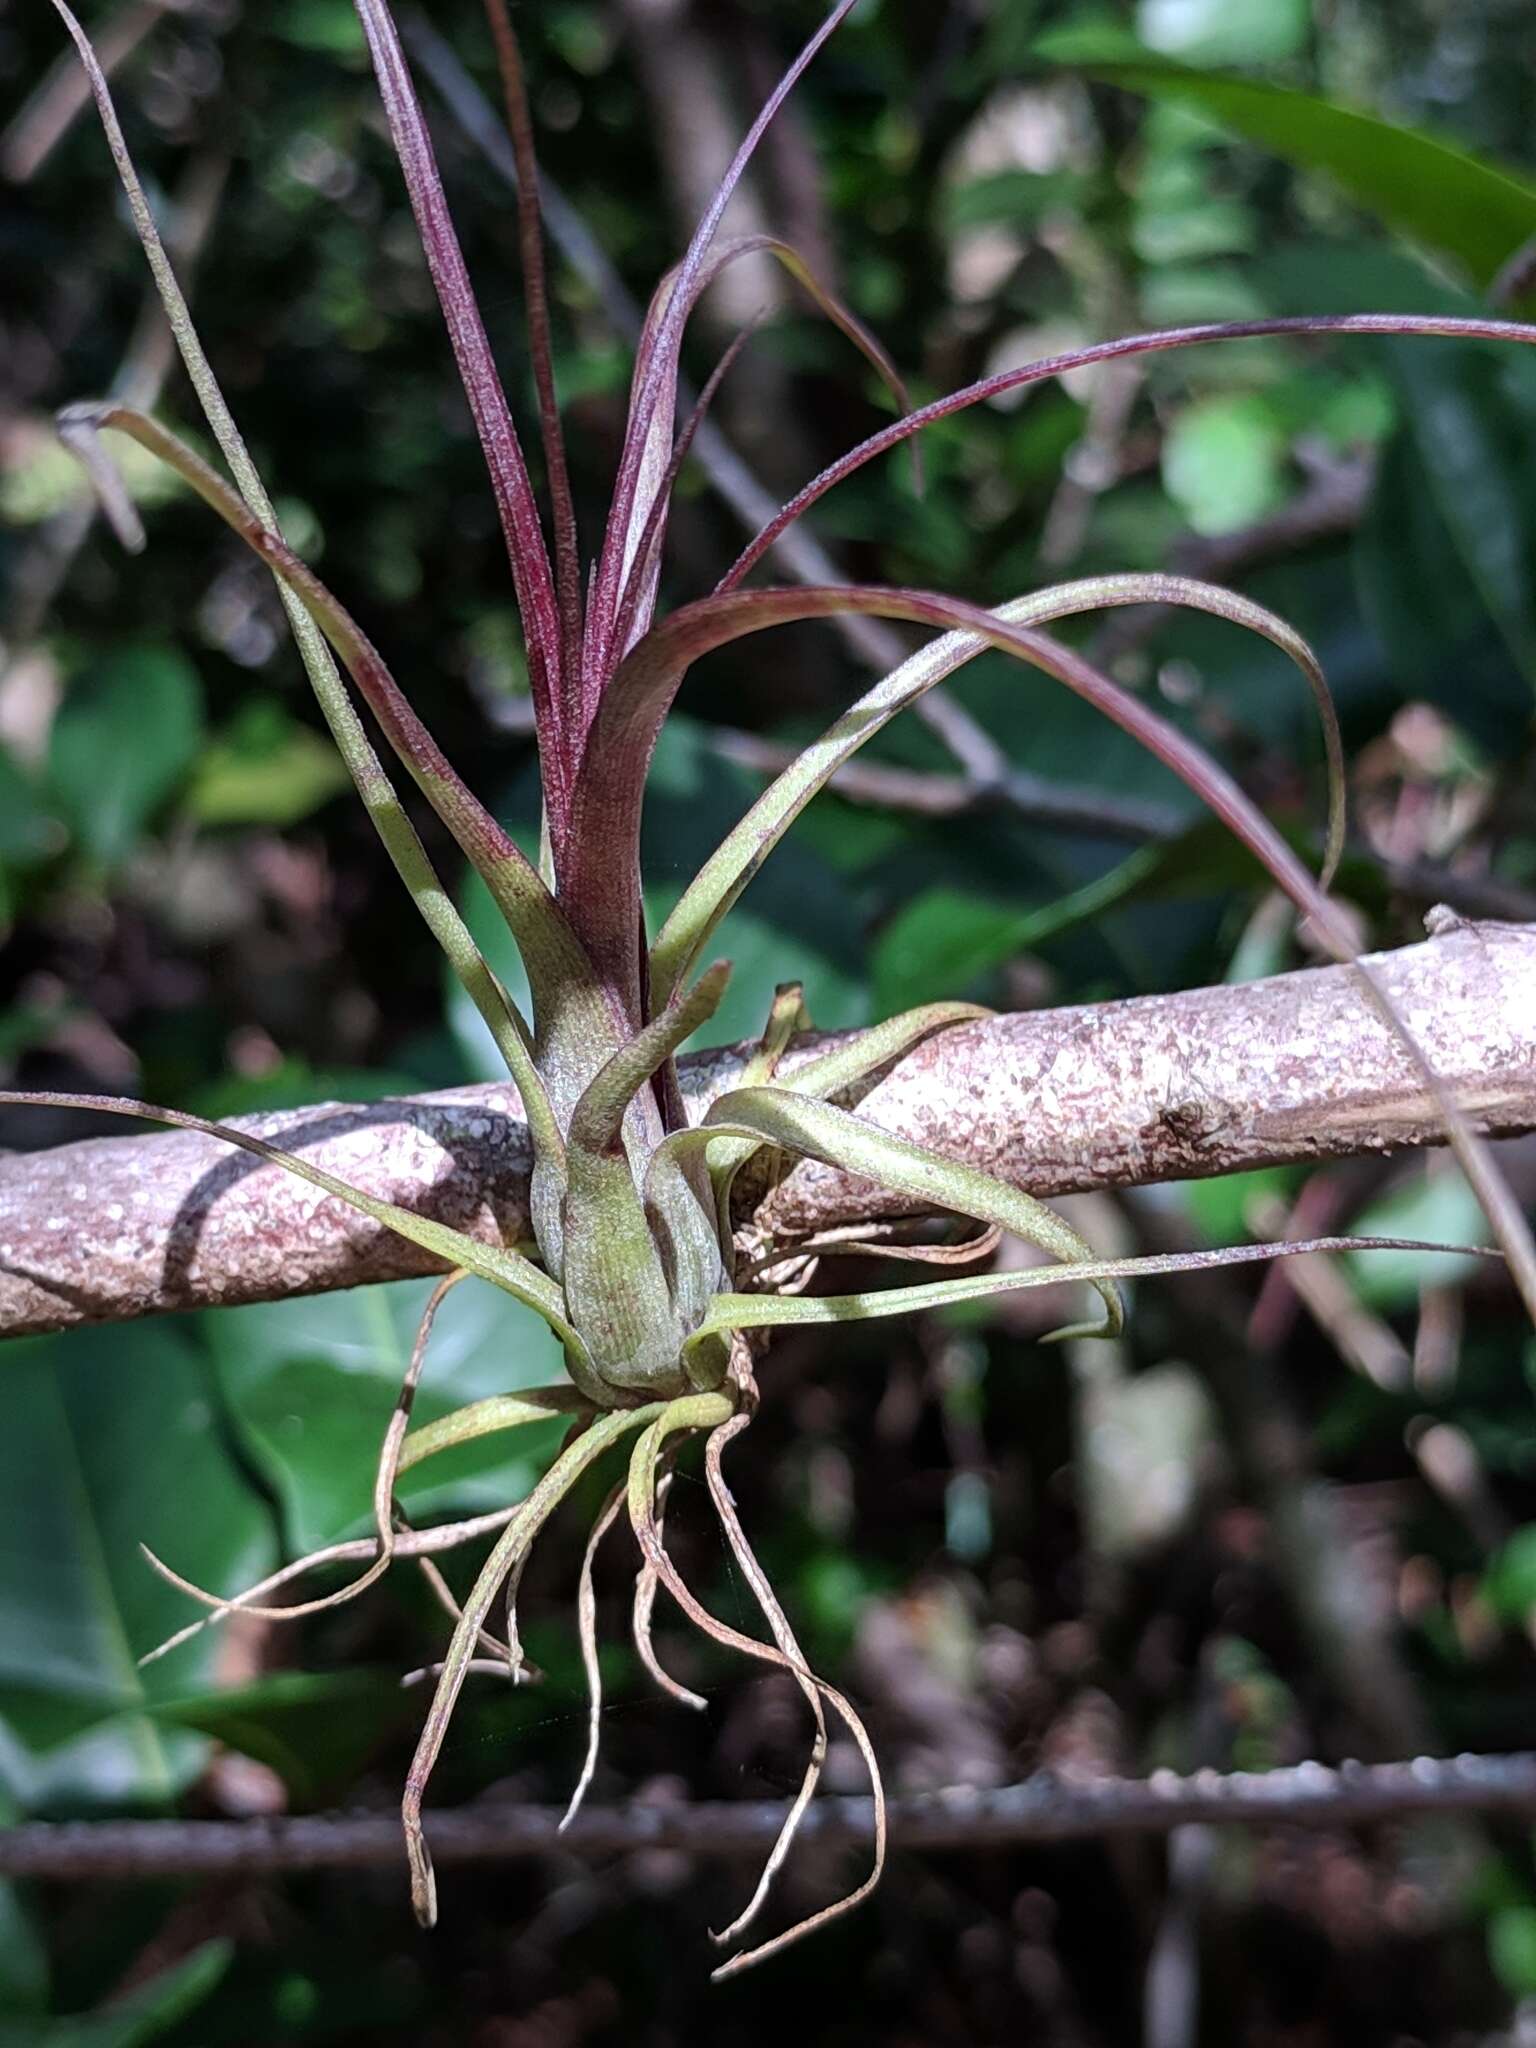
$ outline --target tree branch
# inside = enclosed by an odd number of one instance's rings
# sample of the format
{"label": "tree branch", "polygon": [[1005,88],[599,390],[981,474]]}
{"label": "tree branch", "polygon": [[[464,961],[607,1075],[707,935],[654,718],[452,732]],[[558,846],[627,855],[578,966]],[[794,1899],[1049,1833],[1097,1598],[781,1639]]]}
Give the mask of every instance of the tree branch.
{"label": "tree branch", "polygon": [[[995,1018],[942,1033],[902,1061],[865,1096],[860,1111],[884,1129],[929,1144],[1041,1195],[1203,1176],[1299,1159],[1323,1159],[1441,1141],[1437,1110],[1347,969],[1324,967],[1245,984]],[[179,1133],[69,1143],[48,1151],[0,1156],[0,1335],[18,1335],[185,1308],[283,1298],[433,1271],[429,1258],[304,1183],[195,1134]],[[238,1122],[382,1196],[495,1242],[525,1237],[528,1146],[511,1085],[490,1085],[362,1106],[330,1103]],[[1428,1058],[1479,1128],[1501,1136],[1536,1129],[1536,927],[1440,919],[1430,942],[1375,958],[1387,986]],[[801,1165],[768,1197],[758,1215],[780,1240],[837,1224],[910,1213],[907,1199],[815,1165]],[[701,1054],[683,1064],[691,1115],[737,1080],[745,1046]],[[39,1133],[40,1110],[9,1111],[9,1134]],[[791,1063],[830,1041],[812,1037],[792,1052]]]}
{"label": "tree branch", "polygon": [[[1536,1814],[1536,1753],[1326,1767],[1313,1761],[1264,1773],[1157,1773],[1149,1779],[1076,1779],[1043,1770],[1019,1785],[987,1790],[964,1788],[891,1800],[889,1814],[893,1845],[911,1851],[983,1851],[1120,1834],[1158,1835],[1195,1822],[1340,1827],[1380,1823],[1426,1812]],[[0,1877],[61,1880],[390,1866],[405,1859],[398,1818],[393,1812],[224,1821],[156,1820],[25,1824],[0,1832]],[[636,1799],[619,1808],[585,1808],[562,1834],[560,1808],[495,1803],[431,1814],[431,1840],[435,1863],[497,1861],[552,1855],[607,1855],[662,1848],[725,1859],[760,1855],[783,1827],[781,1802],[667,1802]],[[867,1843],[873,1824],[867,1798],[835,1797],[817,1801],[806,1811],[798,1839],[832,1845]]]}

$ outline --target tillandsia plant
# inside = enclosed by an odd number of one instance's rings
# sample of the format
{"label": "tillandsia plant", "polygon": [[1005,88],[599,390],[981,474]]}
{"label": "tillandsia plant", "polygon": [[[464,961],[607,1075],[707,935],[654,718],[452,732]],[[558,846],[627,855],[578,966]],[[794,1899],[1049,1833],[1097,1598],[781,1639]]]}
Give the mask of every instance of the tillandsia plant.
{"label": "tillandsia plant", "polygon": [[[852,1732],[876,1786],[874,1865],[849,1896],[724,1964],[721,1975],[761,1958],[864,1897],[880,1875],[885,1825],[876,1758],[851,1701],[811,1670],[732,1506],[722,1456],[753,1420],[759,1346],[775,1327],[884,1317],[1077,1277],[1097,1294],[1095,1318],[1060,1335],[1119,1331],[1122,1279],[1378,1238],[1106,1260],[1040,1201],[965,1164],[882,1132],[846,1104],[906,1049],[982,1014],[966,1003],[936,1003],[786,1065],[805,1018],[799,987],[782,988],[736,1084],[690,1124],[674,1059],[720,1004],[729,963],[703,964],[718,927],[792,822],[841,765],[899,712],[985,650],[998,649],[1092,703],[1182,777],[1246,844],[1340,959],[1353,960],[1349,930],[1326,894],[1344,834],[1339,726],[1316,658],[1290,626],[1246,598],[1184,577],[1109,575],[1034,592],[992,611],[930,591],[865,587],[747,588],[747,578],[789,523],[853,470],[961,407],[1101,359],[1262,334],[1429,334],[1532,343],[1536,329],[1505,320],[1376,315],[1247,321],[1110,340],[988,379],[913,411],[880,347],[788,247],[770,238],[720,239],[725,206],[766,126],[854,0],[838,0],[751,126],[681,260],[658,286],[642,329],[610,511],[593,561],[584,570],[557,402],[531,123],[518,48],[502,0],[487,0],[520,179],[519,240],[546,496],[540,506],[448,214],[428,130],[386,0],[356,0],[394,144],[495,492],[526,648],[544,796],[540,859],[531,862],[445,759],[360,625],[289,547],[199,342],[118,126],[103,71],[64,0],[53,0],[80,52],[165,310],[233,487],[160,422],[113,402],[69,407],[60,423],[128,547],[145,539],[101,436],[122,432],[171,467],[272,571],[320,707],[392,862],[494,1040],[520,1093],[533,1150],[529,1242],[491,1246],[373,1196],[247,1132],[117,1097],[0,1096],[115,1111],[207,1132],[310,1182],[443,1261],[377,1465],[373,1535],[301,1559],[236,1598],[221,1599],[158,1567],[211,1611],[172,1641],[237,1610],[291,1618],[359,1596],[399,1557],[417,1560],[455,1619],[403,1798],[415,1910],[427,1925],[437,1910],[422,1801],[461,1689],[472,1672],[527,1676],[516,1623],[518,1582],[536,1534],[585,1471],[623,1442],[629,1462],[593,1527],[581,1571],[577,1613],[592,1702],[588,1755],[570,1812],[593,1777],[599,1724],[592,1567],[597,1543],[622,1515],[640,1547],[632,1626],[645,1667],[678,1700],[700,1706],[657,1662],[650,1621],[661,1588],[708,1637],[793,1675],[815,1728],[803,1782],[752,1896],[718,1939],[733,1943],[759,1913],[819,1780],[830,1714]],[[731,346],[687,420],[676,420],[680,354],[690,313],[724,266],[763,249],[782,261],[888,383],[901,416],[810,483],[751,543],[709,596],[656,617],[670,495],[703,412],[746,337]],[[868,691],[765,790],[692,881],[654,937],[645,930],[637,847],[643,792],[658,733],[688,669],[704,654],[784,622],[873,613],[941,634]],[[1324,856],[1316,879],[1232,779],[1183,734],[1042,629],[1090,610],[1154,601],[1198,608],[1264,636],[1290,657],[1314,695],[1324,733],[1331,793]],[[542,1317],[564,1346],[565,1384],[486,1399],[412,1432],[410,1412],[440,1300],[468,1275],[499,1287]],[[448,1446],[554,1416],[570,1418],[567,1443],[528,1497],[493,1514],[417,1531],[394,1500],[398,1476]],[[744,1226],[737,1188],[761,1185],[796,1159],[813,1159],[898,1191],[930,1218],[963,1220],[970,1232],[941,1242],[879,1228],[783,1243]],[[767,1625],[766,1642],[729,1626],[705,1609],[668,1554],[662,1514],[671,1460],[691,1436],[703,1436],[708,1496]],[[486,963],[429,860],[354,701],[354,689],[391,751],[487,886],[526,964],[532,1012],[526,1017]],[[1004,1231],[1040,1249],[1051,1262],[1020,1272],[941,1272],[883,1292],[805,1293],[820,1258],[851,1249],[940,1266],[975,1263]],[[1478,1191],[1528,1306],[1536,1310],[1536,1261],[1527,1227],[1459,1113],[1439,1092],[1451,1139]],[[467,1598],[457,1602],[433,1560],[490,1533],[495,1543]],[[359,1566],[343,1587],[293,1606],[262,1603],[311,1569]],[[1365,966],[1361,990],[1419,1057]]]}

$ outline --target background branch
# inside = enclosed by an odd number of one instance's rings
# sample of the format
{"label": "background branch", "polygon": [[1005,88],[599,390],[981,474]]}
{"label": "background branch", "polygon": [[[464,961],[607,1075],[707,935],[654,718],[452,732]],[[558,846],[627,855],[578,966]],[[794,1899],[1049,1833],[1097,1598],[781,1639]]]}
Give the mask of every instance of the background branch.
{"label": "background branch", "polygon": [[[1439,1143],[1439,1117],[1406,1060],[1344,969],[1326,967],[1241,985],[994,1018],[940,1034],[897,1065],[863,1100],[861,1112],[882,1127],[962,1158],[1039,1194],[1205,1176],[1266,1164]],[[430,1271],[423,1255],[294,1178],[188,1132],[81,1142],[0,1158],[0,1334],[16,1335],[173,1309],[282,1298]],[[240,1122],[375,1192],[493,1242],[523,1237],[528,1153],[514,1089],[496,1084],[362,1106],[330,1103]],[[1505,1135],[1536,1129],[1536,928],[1442,918],[1430,942],[1376,957],[1383,979],[1426,1055],[1482,1130]],[[835,1224],[910,1212],[903,1197],[817,1166],[801,1165],[767,1197],[757,1219],[781,1240]],[[693,1115],[736,1079],[745,1047],[697,1055],[683,1065]],[[45,1139],[66,1127],[33,1110],[11,1112],[8,1133]],[[806,1039],[795,1058],[828,1041]]]}
{"label": "background branch", "polygon": [[[889,1808],[893,1845],[906,1850],[965,1852],[1129,1834],[1159,1835],[1196,1822],[1333,1827],[1379,1823],[1426,1812],[1536,1814],[1536,1753],[1327,1766],[1312,1761],[1264,1773],[1160,1772],[1149,1779],[1072,1779],[1043,1770],[1021,1784],[986,1790],[966,1788],[894,1799]],[[393,1812],[228,1821],[139,1821],[31,1823],[0,1832],[0,1875],[12,1878],[122,1878],[194,1873],[224,1874],[393,1865],[405,1860],[398,1818]],[[435,1863],[499,1861],[556,1854],[601,1855],[665,1848],[724,1860],[758,1855],[775,1840],[784,1820],[781,1802],[666,1802],[637,1799],[619,1808],[586,1808],[562,1834],[559,1807],[485,1804],[431,1815],[430,1832]],[[869,1800],[832,1796],[810,1806],[798,1839],[831,1845],[867,1843],[873,1823]]]}

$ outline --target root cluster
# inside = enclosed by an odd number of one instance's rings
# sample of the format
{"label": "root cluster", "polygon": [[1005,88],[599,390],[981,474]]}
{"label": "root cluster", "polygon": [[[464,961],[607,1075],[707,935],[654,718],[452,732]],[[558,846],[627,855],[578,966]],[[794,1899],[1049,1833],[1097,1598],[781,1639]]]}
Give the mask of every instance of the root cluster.
{"label": "root cluster", "polygon": [[[878,1883],[886,1853],[886,1806],[877,1761],[865,1725],[845,1695],[811,1670],[766,1573],[745,1535],[723,1468],[724,1451],[751,1426],[757,1398],[747,1347],[738,1343],[726,1388],[625,1409],[596,1411],[565,1388],[542,1389],[476,1405],[408,1436],[409,1418],[438,1307],[463,1274],[444,1279],[427,1303],[398,1399],[381,1444],[374,1489],[375,1535],[318,1549],[228,1599],[198,1587],[146,1550],[156,1571],[210,1610],[149,1653],[147,1663],[236,1611],[286,1621],[338,1606],[365,1593],[398,1558],[414,1560],[455,1625],[442,1661],[406,1675],[405,1684],[434,1681],[433,1695],[406,1781],[402,1809],[414,1910],[423,1927],[436,1921],[436,1890],[421,1808],[464,1681],[481,1673],[520,1685],[537,1677],[522,1651],[516,1607],[523,1570],[536,1537],[583,1473],[622,1439],[631,1438],[626,1476],[609,1491],[588,1535],[577,1583],[577,1622],[589,1700],[587,1752],[561,1828],[574,1818],[595,1775],[600,1749],[602,1706],[593,1564],[602,1541],[625,1515],[639,1550],[630,1623],[637,1654],[652,1679],[682,1705],[701,1710],[707,1702],[668,1673],[657,1657],[652,1630],[657,1592],[663,1589],[704,1637],[790,1674],[806,1699],[814,1731],[803,1779],[751,1895],[739,1913],[712,1936],[721,1946],[739,1941],[764,1908],[818,1785],[827,1752],[828,1710],[843,1723],[866,1762],[874,1793],[875,1827],[871,1869],[855,1889],[757,1946],[736,1952],[714,1972],[717,1979],[736,1974],[857,1906]],[[394,1496],[400,1474],[447,1444],[557,1414],[572,1413],[572,1426],[558,1456],[528,1496],[513,1507],[422,1530],[411,1529]],[[688,1438],[702,1435],[707,1492],[725,1541],[766,1622],[771,1642],[747,1635],[711,1614],[682,1576],[665,1546],[665,1510],[674,1459]],[[460,1604],[434,1560],[489,1534],[496,1540],[468,1596]],[[363,1567],[331,1593],[286,1604],[266,1604],[270,1595],[315,1570],[345,1564]],[[490,1626],[498,1600],[505,1615],[501,1635]]]}

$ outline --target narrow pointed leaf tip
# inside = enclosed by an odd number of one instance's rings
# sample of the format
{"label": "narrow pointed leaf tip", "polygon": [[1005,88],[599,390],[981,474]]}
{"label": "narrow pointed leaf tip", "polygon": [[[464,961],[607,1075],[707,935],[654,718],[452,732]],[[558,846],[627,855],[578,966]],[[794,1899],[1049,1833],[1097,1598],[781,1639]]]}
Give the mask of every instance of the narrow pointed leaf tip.
{"label": "narrow pointed leaf tip", "polygon": [[[637,380],[589,611],[587,652],[605,671],[614,654],[614,630],[635,532],[646,516],[640,502],[647,466],[658,462],[656,415],[669,409],[675,389],[681,334],[696,295],[697,279],[730,200],[767,128],[815,56],[851,11],[857,0],[839,0],[789,67],[749,129],[698,223],[659,321],[648,362]],[[663,428],[662,441],[670,441],[670,430]]]}
{"label": "narrow pointed leaf tip", "polygon": [[148,543],[145,530],[122,475],[103,447],[100,430],[104,407],[96,401],[69,405],[55,415],[55,425],[59,440],[80,463],[94,491],[99,506],[120,545],[131,554],[141,553]]}
{"label": "narrow pointed leaf tip", "polygon": [[530,679],[544,756],[546,797],[557,836],[564,826],[565,793],[571,766],[560,701],[561,643],[560,610],[541,521],[523,453],[452,222],[427,126],[386,0],[355,0],[418,230],[492,482],[524,628]]}

